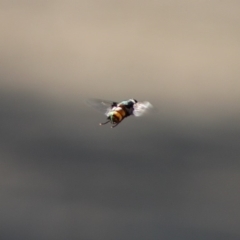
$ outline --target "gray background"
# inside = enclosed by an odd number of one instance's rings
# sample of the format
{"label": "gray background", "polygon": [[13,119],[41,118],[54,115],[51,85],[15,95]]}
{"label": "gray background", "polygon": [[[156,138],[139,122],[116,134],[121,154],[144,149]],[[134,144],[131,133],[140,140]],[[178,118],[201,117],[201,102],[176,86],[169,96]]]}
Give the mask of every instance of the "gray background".
{"label": "gray background", "polygon": [[[156,1],[130,0],[126,1],[94,0],[1,1],[0,6],[0,176],[0,238],[4,240],[52,239],[117,240],[148,239],[191,240],[240,239],[240,173],[240,111],[239,101],[240,97],[240,1],[190,1],[162,0]],[[116,129],[110,129],[108,125],[99,128],[98,124],[106,118],[84,104],[84,99],[90,97],[120,101],[130,98],[150,101],[156,108],[155,112],[142,118],[127,118]]]}

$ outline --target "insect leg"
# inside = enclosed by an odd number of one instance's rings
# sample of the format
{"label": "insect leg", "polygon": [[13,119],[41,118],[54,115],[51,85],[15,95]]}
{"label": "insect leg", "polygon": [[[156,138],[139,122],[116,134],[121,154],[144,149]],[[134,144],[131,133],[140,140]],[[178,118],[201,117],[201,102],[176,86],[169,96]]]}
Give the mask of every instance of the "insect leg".
{"label": "insect leg", "polygon": [[110,122],[110,120],[108,120],[108,121],[103,123],[99,123],[99,125],[104,125]]}

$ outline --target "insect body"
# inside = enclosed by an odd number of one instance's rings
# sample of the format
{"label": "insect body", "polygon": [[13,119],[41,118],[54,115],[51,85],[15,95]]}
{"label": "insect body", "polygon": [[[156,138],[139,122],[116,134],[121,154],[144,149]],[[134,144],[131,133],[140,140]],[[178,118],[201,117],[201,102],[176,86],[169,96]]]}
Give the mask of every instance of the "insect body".
{"label": "insect body", "polygon": [[138,102],[138,101],[134,99],[130,99],[126,101],[123,101],[119,103],[116,102],[97,99],[90,99],[86,100],[87,104],[104,113],[107,117],[107,121],[103,123],[100,123],[101,126],[110,122],[112,124],[112,128],[115,127],[125,118],[132,115],[135,116],[141,116],[145,113],[146,113],[148,109],[152,108],[152,105],[148,102]]}

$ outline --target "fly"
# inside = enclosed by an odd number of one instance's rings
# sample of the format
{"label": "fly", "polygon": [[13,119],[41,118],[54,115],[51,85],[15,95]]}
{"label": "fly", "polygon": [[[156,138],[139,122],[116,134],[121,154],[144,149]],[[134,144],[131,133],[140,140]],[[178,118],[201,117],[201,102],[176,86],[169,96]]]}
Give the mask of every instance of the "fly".
{"label": "fly", "polygon": [[112,126],[110,127],[114,128],[115,127],[122,121],[127,117],[132,115],[138,117],[144,115],[150,109],[153,107],[151,103],[146,101],[140,102],[134,99],[130,99],[125,101],[120,102],[110,101],[98,99],[89,99],[85,101],[88,105],[103,113],[107,116],[107,121],[102,123],[100,123],[100,125],[104,125],[110,122]]}

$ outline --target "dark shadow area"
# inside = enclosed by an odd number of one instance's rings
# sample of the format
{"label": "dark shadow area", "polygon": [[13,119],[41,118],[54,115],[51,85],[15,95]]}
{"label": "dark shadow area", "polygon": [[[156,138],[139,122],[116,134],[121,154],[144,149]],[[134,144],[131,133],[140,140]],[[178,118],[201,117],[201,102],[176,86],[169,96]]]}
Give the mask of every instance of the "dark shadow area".
{"label": "dark shadow area", "polygon": [[240,150],[239,146],[240,136],[239,125],[223,123],[217,126],[189,123],[179,123],[177,118],[173,120],[157,116],[140,119],[128,118],[113,131],[109,126],[99,127],[98,123],[105,118],[87,107],[83,109],[73,104],[64,104],[41,98],[37,95],[27,93],[0,91],[0,173],[1,179],[0,238],[10,240],[50,239],[121,240],[144,239],[199,240],[238,240],[240,236],[239,224],[240,218],[239,203],[240,165],[239,160]]}

